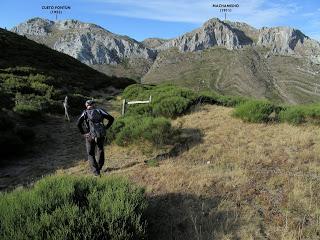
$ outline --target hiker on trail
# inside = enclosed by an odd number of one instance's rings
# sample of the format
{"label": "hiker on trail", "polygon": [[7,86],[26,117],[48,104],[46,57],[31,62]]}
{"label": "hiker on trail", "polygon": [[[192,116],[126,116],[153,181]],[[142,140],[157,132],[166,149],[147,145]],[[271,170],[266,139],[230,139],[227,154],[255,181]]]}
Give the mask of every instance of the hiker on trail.
{"label": "hiker on trail", "polygon": [[[104,153],[104,142],[106,134],[106,130],[113,124],[114,118],[104,110],[95,107],[95,102],[92,100],[87,100],[85,104],[86,108],[83,112],[78,120],[77,125],[82,135],[85,137],[86,149],[90,166],[95,176],[99,176],[103,165],[105,160]],[[105,126],[103,123],[104,118],[108,120],[108,124]],[[98,148],[97,155],[97,161],[95,154],[96,147]]]}

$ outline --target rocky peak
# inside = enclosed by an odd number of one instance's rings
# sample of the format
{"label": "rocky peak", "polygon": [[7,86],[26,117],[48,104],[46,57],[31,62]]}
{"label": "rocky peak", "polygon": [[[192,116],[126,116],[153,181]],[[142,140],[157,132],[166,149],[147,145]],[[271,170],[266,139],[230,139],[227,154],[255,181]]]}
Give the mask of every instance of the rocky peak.
{"label": "rocky peak", "polygon": [[22,35],[25,35],[35,41],[45,44],[54,49],[65,53],[87,64],[117,64],[135,58],[142,58],[152,62],[156,57],[158,51],[165,50],[174,47],[183,52],[191,52],[203,50],[215,46],[221,46],[230,50],[237,49],[247,46],[261,46],[270,49],[269,54],[291,55],[304,56],[315,62],[320,63],[320,43],[309,38],[298,30],[287,27],[280,27],[256,29],[247,24],[239,22],[222,21],[217,18],[214,18],[207,21],[199,28],[173,39],[167,40],[153,38],[145,40],[141,43],[129,37],[114,34],[97,25],[76,20],[61,20],[56,22],[45,19],[37,18],[33,18],[23,23],[12,29],[12,31]]}
{"label": "rocky peak", "polygon": [[215,46],[223,46],[230,50],[241,48],[245,46],[262,46],[270,49],[269,54],[304,56],[317,63],[320,63],[320,43],[307,37],[300,31],[296,29],[288,27],[277,27],[256,29],[246,23],[226,21],[222,21],[216,18],[214,18],[205,22],[200,28],[168,41],[156,48],[159,50],[163,50],[174,47],[178,48],[181,52],[192,52],[201,50]]}
{"label": "rocky peak", "polygon": [[21,35],[43,36],[44,36],[48,35],[51,30],[51,29],[54,24],[54,22],[46,19],[38,18],[33,18],[21,24],[20,24],[12,29],[12,31]]}
{"label": "rocky peak", "polygon": [[226,22],[224,22],[216,18],[213,18],[204,23],[203,26],[191,32],[185,34],[179,37],[169,41],[160,46],[159,49],[166,49],[172,47],[177,47],[179,50],[184,52],[189,51],[196,51],[205,49],[214,46],[223,46],[230,50],[251,44],[252,40],[245,35],[244,32],[238,29],[234,28]]}
{"label": "rocky peak", "polygon": [[89,23],[84,23],[77,20],[70,19],[72,20],[61,20],[56,22],[55,25],[56,29],[61,30],[73,30],[73,29],[77,30],[90,29],[90,28],[95,29],[103,29],[103,28],[95,24]]}
{"label": "rocky peak", "polygon": [[268,47],[270,50],[269,54],[286,55],[292,55],[305,57],[309,59],[312,63],[320,64],[320,43],[312,39],[305,35],[299,30],[293,28],[287,27],[278,27],[268,28],[264,27],[259,30],[259,35],[257,45],[260,46]]}
{"label": "rocky peak", "polygon": [[157,51],[145,47],[140,43],[126,36],[117,35],[110,32],[97,25],[89,23],[84,23],[77,20],[62,20],[54,22],[49,20],[38,18],[34,18],[23,23],[12,29],[12,31],[21,35],[25,35],[33,40],[43,43],[56,50],[67,54],[87,64],[118,64],[127,59],[138,58],[142,58],[152,61],[156,58]]}
{"label": "rocky peak", "polygon": [[289,27],[276,27],[274,28],[263,28],[259,30],[259,38],[257,44],[263,46],[272,48],[271,49],[272,53],[285,54],[294,54],[297,47],[303,45],[304,41],[307,40],[311,40],[300,31]]}

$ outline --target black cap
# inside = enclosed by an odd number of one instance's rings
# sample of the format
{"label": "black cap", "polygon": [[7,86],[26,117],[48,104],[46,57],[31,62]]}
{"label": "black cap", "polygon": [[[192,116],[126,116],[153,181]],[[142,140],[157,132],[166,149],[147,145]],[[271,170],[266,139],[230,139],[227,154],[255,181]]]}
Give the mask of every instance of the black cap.
{"label": "black cap", "polygon": [[85,103],[85,105],[89,105],[89,106],[94,104],[96,102],[93,100],[87,100]]}

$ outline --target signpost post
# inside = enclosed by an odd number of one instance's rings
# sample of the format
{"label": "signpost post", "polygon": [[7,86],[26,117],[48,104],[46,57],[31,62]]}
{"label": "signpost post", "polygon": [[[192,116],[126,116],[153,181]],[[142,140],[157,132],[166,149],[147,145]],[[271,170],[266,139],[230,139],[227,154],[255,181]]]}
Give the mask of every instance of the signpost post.
{"label": "signpost post", "polygon": [[65,119],[70,122],[70,120],[68,112],[69,105],[68,104],[68,96],[66,96],[64,100],[63,105],[65,112]]}

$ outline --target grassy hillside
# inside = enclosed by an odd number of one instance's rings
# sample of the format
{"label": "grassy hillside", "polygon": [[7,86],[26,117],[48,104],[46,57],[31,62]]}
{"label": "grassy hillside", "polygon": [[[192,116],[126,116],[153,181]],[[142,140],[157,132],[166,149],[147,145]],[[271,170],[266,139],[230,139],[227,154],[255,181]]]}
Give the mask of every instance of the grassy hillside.
{"label": "grassy hillside", "polygon": [[199,52],[191,52],[183,53],[173,49],[164,51],[159,54],[154,64],[146,75],[142,79],[142,83],[151,83],[156,84],[164,82],[169,82],[199,90],[205,89],[218,91],[220,93],[230,95],[238,95],[269,99],[275,102],[298,103],[308,103],[320,100],[320,94],[317,89],[320,69],[320,65],[312,64],[305,59],[286,56],[266,56],[267,49],[254,47],[246,48],[231,51],[224,48],[215,47]]}
{"label": "grassy hillside", "polygon": [[[272,240],[317,239],[319,232],[319,208],[318,204],[320,176],[319,156],[320,146],[318,127],[310,125],[294,126],[286,124],[257,124],[247,123],[231,117],[233,109],[219,106],[202,106],[192,113],[173,120],[172,126],[183,129],[184,134],[188,135],[189,143],[179,149],[178,155],[167,158],[153,165],[143,163],[156,156],[156,152],[146,154],[136,148],[128,147],[120,147],[116,145],[107,146],[105,152],[108,158],[107,169],[112,171],[110,175],[125,176],[146,188],[149,205],[148,211],[149,233],[152,239],[268,239]],[[70,174],[81,175],[90,174],[86,162],[79,162],[78,166],[61,171]],[[191,134],[197,128],[202,134]]]}
{"label": "grassy hillside", "polygon": [[106,94],[111,93],[116,89],[123,88],[135,81],[130,79],[110,77],[98,72],[67,55],[60,53],[49,48],[8,31],[0,28],[0,127],[2,148],[1,152],[8,153],[18,153],[25,144],[30,143],[34,135],[30,129],[33,124],[46,113],[61,113],[63,110],[62,105],[62,101],[67,94],[69,97],[70,109],[72,114],[78,114],[83,107],[86,96],[90,96],[90,92],[95,89],[103,89]]}
{"label": "grassy hillside", "polygon": [[[299,106],[278,106],[269,102],[201,93],[201,96],[187,89],[169,85],[146,86],[140,85],[132,85],[123,92],[122,96],[129,100],[142,99],[152,93],[154,101],[149,105],[142,105],[128,109],[126,117],[116,118],[115,128],[109,131],[120,135],[120,143],[116,140],[104,148],[107,160],[103,170],[102,178],[104,182],[104,174],[114,176],[124,176],[139,185],[145,187],[148,204],[145,215],[148,225],[146,230],[150,239],[268,239],[273,240],[318,239],[320,210],[318,205],[320,176],[320,143],[318,126],[310,123],[319,123],[319,105]],[[91,175],[88,164],[84,159],[86,154],[80,152],[80,139],[73,133],[77,132],[75,125],[68,127],[72,132],[66,136],[63,130],[53,133],[50,137],[52,142],[66,141],[60,144],[44,144],[40,147],[47,149],[41,156],[28,160],[26,167],[18,164],[0,169],[0,187],[7,189],[17,184],[27,184],[32,179],[56,170],[59,174]],[[149,145],[163,139],[176,140],[165,144],[171,145],[163,148],[153,148]],[[278,109],[283,120],[291,123],[304,123],[299,126],[278,122],[273,114]],[[216,105],[202,105],[191,100],[199,97],[205,102],[236,107],[235,109]],[[174,129],[174,138],[158,134],[158,128],[163,134]],[[172,108],[165,107],[169,98]],[[188,107],[188,101],[192,102],[192,108]],[[291,119],[306,121],[291,122]],[[174,119],[163,120],[163,116]],[[262,121],[267,123],[249,123]],[[122,101],[118,97],[117,104]],[[112,112],[113,116],[120,113]],[[242,119],[233,118],[234,115]],[[161,121],[156,120],[161,116]],[[51,129],[55,126],[52,122]]]}
{"label": "grassy hillside", "polygon": [[109,77],[96,71],[67,55],[53,50],[43,45],[39,44],[24,37],[2,29],[0,29],[0,69],[3,70],[8,68],[21,67],[28,67],[34,69],[35,73],[43,73],[54,78],[52,82],[54,87],[65,88],[63,87],[84,90],[90,90],[99,87],[105,87],[112,86],[116,88],[124,88],[132,80],[123,78]]}

